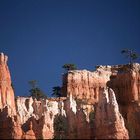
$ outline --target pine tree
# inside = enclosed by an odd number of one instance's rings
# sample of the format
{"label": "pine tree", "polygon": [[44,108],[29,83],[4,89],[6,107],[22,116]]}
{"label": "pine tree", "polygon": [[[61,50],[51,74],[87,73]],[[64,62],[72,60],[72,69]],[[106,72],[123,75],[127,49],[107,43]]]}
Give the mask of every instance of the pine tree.
{"label": "pine tree", "polygon": [[29,90],[30,94],[31,97],[32,95],[32,97],[37,99],[38,100],[41,98],[47,98],[47,97],[43,91],[39,88],[37,86],[37,81],[36,80],[33,80],[29,81],[30,86],[31,84],[31,89]]}
{"label": "pine tree", "polygon": [[61,67],[63,68],[67,71],[72,70],[76,70],[77,68],[75,64],[65,64]]}
{"label": "pine tree", "polygon": [[52,88],[54,89],[51,91],[53,91],[52,95],[56,97],[61,97],[61,87],[57,86]]}
{"label": "pine tree", "polygon": [[132,64],[134,61],[135,60],[139,58],[139,55],[132,49],[124,49],[120,52],[123,54],[129,59],[129,63]]}

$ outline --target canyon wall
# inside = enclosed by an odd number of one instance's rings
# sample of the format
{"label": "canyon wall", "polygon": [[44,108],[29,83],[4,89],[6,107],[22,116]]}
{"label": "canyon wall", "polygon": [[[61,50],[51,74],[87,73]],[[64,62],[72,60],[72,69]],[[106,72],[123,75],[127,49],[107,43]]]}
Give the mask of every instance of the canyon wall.
{"label": "canyon wall", "polygon": [[63,76],[62,94],[66,97],[56,98],[41,99],[37,100],[30,97],[14,97],[14,93],[11,84],[11,79],[9,71],[7,64],[7,57],[2,53],[0,56],[0,125],[0,139],[54,139],[52,138],[59,139],[117,139],[140,138],[140,103],[139,105],[140,97],[140,64],[127,65],[105,66],[97,66],[96,71],[92,72],[85,70],[77,70],[69,71],[65,74]]}
{"label": "canyon wall", "polygon": [[[140,138],[140,118],[139,120],[140,114],[140,64],[136,63],[130,65],[129,64],[125,65],[105,66],[98,66],[96,67],[96,71],[91,72],[86,70],[78,71],[80,70],[70,71],[64,75],[63,80],[63,95],[67,95],[68,96],[72,94],[74,99],[77,100],[81,100],[86,103],[90,103],[94,105],[96,109],[99,106],[101,97],[99,96],[103,96],[104,92],[100,92],[100,90],[105,88],[107,87],[111,89],[114,92],[117,103],[119,110],[119,112],[122,116],[124,121],[124,125],[127,130],[128,130],[129,136],[131,139]],[[108,130],[101,127],[103,130],[101,131],[102,135],[97,133],[101,132],[95,128],[96,132],[94,133],[96,133],[95,137],[98,138],[106,138],[105,130]],[[101,115],[102,113],[100,112],[101,117],[106,116],[104,117],[110,119],[107,114],[103,113],[103,115]],[[98,111],[95,110],[95,117]],[[111,128],[109,129],[111,134],[112,133]],[[113,116],[114,112],[113,114],[112,112],[112,118]],[[109,120],[106,121],[109,123]],[[99,121],[95,121],[96,123]],[[97,126],[97,124],[94,125]]]}

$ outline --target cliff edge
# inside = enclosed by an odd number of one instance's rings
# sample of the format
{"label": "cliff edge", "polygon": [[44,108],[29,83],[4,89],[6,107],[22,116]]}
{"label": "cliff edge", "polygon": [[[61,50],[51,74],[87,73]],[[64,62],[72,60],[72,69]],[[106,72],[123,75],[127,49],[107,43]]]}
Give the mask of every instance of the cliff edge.
{"label": "cliff edge", "polygon": [[140,138],[140,69],[140,64],[136,63],[132,65],[99,66],[98,65],[96,71],[91,72],[86,70],[76,70],[70,71],[63,75],[62,95],[66,97],[56,98],[52,98],[36,100],[31,97],[14,97],[14,92],[11,85],[11,79],[9,71],[7,64],[7,59],[8,57],[1,53],[0,58],[0,125],[0,138],[3,139],[54,139],[119,139]]}

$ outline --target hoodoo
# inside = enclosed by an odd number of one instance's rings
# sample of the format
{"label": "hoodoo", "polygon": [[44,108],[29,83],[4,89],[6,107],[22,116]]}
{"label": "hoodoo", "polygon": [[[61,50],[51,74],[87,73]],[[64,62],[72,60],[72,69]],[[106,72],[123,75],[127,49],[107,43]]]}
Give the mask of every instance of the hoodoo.
{"label": "hoodoo", "polygon": [[140,64],[136,63],[131,65],[100,66],[97,67],[96,71],[92,72],[85,70],[75,70],[69,71],[63,75],[63,80],[62,91],[63,97],[57,98],[40,99],[38,100],[34,99],[31,97],[15,97],[13,89],[11,85],[11,79],[9,70],[7,64],[8,57],[1,53],[0,56],[0,138],[3,139],[54,139],[52,138],[60,139],[119,139],[140,138],[140,69]]}
{"label": "hoodoo", "polygon": [[7,106],[12,112],[14,115],[15,113],[15,99],[14,92],[12,86],[10,74],[9,69],[7,65],[8,57],[2,53],[0,55],[0,109],[2,109]]}

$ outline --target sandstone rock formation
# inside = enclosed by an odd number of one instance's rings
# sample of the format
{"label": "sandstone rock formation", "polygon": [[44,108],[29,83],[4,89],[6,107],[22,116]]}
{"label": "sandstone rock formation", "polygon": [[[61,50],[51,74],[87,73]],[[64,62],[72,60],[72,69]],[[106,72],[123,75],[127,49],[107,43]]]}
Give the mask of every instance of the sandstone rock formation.
{"label": "sandstone rock formation", "polygon": [[127,64],[127,65],[104,66],[97,66],[97,67],[96,71],[92,72],[85,70],[80,71],[78,70],[73,71],[69,71],[67,75],[66,73],[63,78],[63,94],[66,95],[67,93],[68,97],[71,93],[74,97],[74,99],[81,99],[85,102],[90,103],[96,106],[99,102],[100,88],[104,88],[108,87],[112,88],[115,94],[119,107],[119,111],[122,115],[125,122],[125,127],[128,129],[130,138],[140,138],[140,128],[139,116],[140,104],[140,64],[136,63],[135,63],[131,65]]}
{"label": "sandstone rock formation", "polygon": [[102,88],[104,89],[100,89],[99,100],[96,110],[95,122],[96,122],[95,126],[96,134],[96,138],[99,139],[127,139],[129,138],[127,129],[125,127],[124,120],[122,116],[119,111],[119,109],[114,92],[112,89],[108,88]]}
{"label": "sandstone rock formation", "polygon": [[100,87],[106,87],[106,83],[110,80],[111,73],[112,73],[110,69],[112,68],[110,67],[99,67],[96,71],[92,72],[85,70],[80,71],[82,70],[69,71],[68,74],[65,74],[63,80],[64,78],[63,87],[63,94],[69,96],[71,94],[77,99],[81,99],[94,104],[94,103],[98,102],[98,96]]}
{"label": "sandstone rock formation", "polygon": [[9,71],[7,64],[7,57],[2,53],[0,56],[0,139],[45,139],[95,139],[105,138],[110,139],[117,139],[140,138],[140,64],[127,65],[105,66],[97,66],[96,71],[92,72],[85,70],[76,70],[70,71],[66,74],[63,75],[63,81],[62,92],[65,97],[57,98],[52,98],[36,100],[31,97],[14,97],[14,93],[11,84],[11,79]]}
{"label": "sandstone rock formation", "polygon": [[140,73],[140,64],[134,63],[136,64],[130,65],[132,66],[127,65],[123,65],[123,66],[117,68],[117,72],[113,74],[110,78],[110,81],[106,84],[114,90],[119,106],[120,111],[125,121],[126,126],[129,131],[129,137],[133,139],[140,138],[140,118],[139,120],[140,112]]}
{"label": "sandstone rock formation", "polygon": [[[91,105],[84,105],[80,103],[77,103],[71,96],[67,98],[56,99],[58,100],[52,100],[50,99],[37,101],[31,97],[29,98],[19,97],[16,99],[17,111],[17,115],[19,119],[18,121],[21,127],[23,132],[21,136],[21,138],[25,138],[25,139],[37,137],[36,138],[52,139],[55,137],[56,139],[61,138],[90,138],[91,134],[91,130],[89,126],[89,121],[88,117],[90,112],[93,108],[93,106]],[[81,131],[83,131],[82,135]],[[78,125],[75,124],[80,124]]]}
{"label": "sandstone rock formation", "polygon": [[11,85],[11,79],[9,71],[7,64],[8,57],[2,53],[0,55],[0,109],[2,109],[6,106],[8,106],[10,112],[11,110],[13,115],[14,113],[15,115],[15,109],[14,94],[13,89]]}

